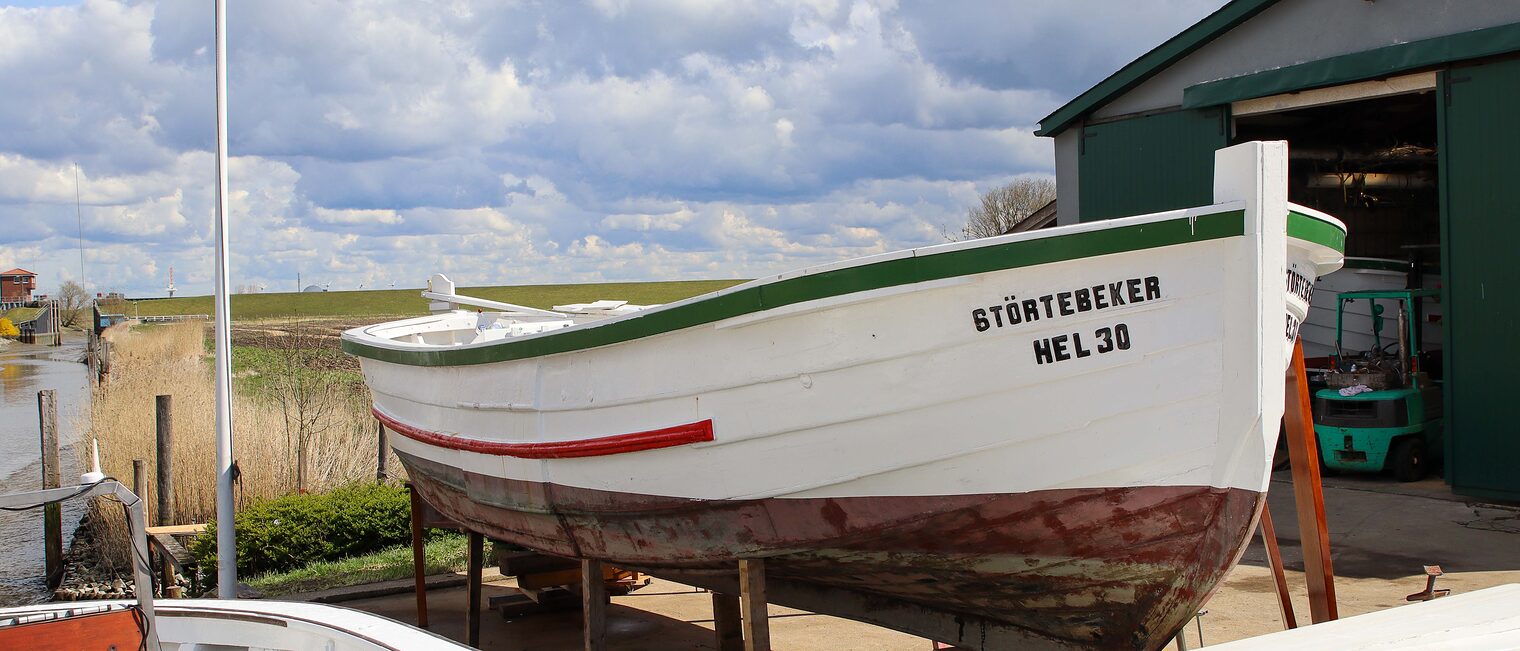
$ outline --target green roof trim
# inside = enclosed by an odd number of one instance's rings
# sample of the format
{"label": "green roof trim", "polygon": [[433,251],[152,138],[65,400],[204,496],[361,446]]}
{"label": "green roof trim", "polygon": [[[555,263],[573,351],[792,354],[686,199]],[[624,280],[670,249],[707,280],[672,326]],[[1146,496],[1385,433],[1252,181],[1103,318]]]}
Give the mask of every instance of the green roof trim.
{"label": "green roof trim", "polygon": [[[1118,227],[898,258],[749,286],[739,290],[702,297],[636,316],[592,327],[567,329],[540,336],[499,342],[483,347],[422,350],[395,350],[343,339],[342,350],[361,357],[414,366],[447,366],[480,364],[529,358],[599,347],[666,333],[793,304],[849,294],[935,280],[1244,235],[1244,211],[1235,210]],[[1344,242],[1344,232],[1325,221],[1290,213],[1289,234],[1293,235],[1295,221],[1314,222],[1297,226],[1307,240]],[[1336,232],[1339,238],[1323,231],[1324,227]]]}
{"label": "green roof trim", "polygon": [[1041,120],[1036,136],[1055,136],[1079,118],[1131,89],[1277,2],[1277,0],[1234,0],[1119,70]]}
{"label": "green roof trim", "polygon": [[1393,45],[1195,85],[1184,89],[1182,107],[1187,108],[1214,106],[1249,99],[1376,78],[1452,62],[1520,51],[1520,22]]}

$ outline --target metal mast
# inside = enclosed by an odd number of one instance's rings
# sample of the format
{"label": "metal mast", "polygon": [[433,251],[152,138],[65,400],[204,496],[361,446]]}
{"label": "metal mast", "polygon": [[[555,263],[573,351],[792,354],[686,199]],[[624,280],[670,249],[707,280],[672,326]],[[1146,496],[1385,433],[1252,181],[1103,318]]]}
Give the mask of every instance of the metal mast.
{"label": "metal mast", "polygon": [[218,563],[218,597],[225,599],[236,598],[237,586],[232,483],[232,430],[230,396],[230,331],[229,264],[227,253],[227,189],[228,181],[227,160],[228,138],[227,134],[226,29],[226,0],[215,0],[215,75],[216,97],[216,161],[217,183],[216,201],[215,348],[216,388],[217,543]]}

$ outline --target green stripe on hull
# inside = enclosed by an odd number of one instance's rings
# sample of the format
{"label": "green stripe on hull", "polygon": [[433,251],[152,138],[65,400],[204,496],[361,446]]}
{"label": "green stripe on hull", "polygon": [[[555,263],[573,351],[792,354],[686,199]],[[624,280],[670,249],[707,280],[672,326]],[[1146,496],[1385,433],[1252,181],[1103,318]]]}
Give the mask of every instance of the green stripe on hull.
{"label": "green stripe on hull", "polygon": [[[639,339],[798,303],[909,284],[1243,235],[1244,211],[1230,211],[1164,221],[901,258],[791,278],[652,311],[635,317],[586,328],[573,328],[541,336],[511,340],[477,348],[426,350],[392,350],[344,339],[342,346],[347,353],[372,359],[415,366],[460,366],[530,358],[587,349]],[[1329,223],[1293,212],[1288,223],[1290,236],[1342,249],[1345,235]],[[1300,223],[1296,234],[1294,222],[1307,220],[1314,224]]]}
{"label": "green stripe on hull", "polygon": [[1377,270],[1407,273],[1412,269],[1412,265],[1408,262],[1380,259],[1365,259],[1347,258],[1342,268],[1356,270]]}
{"label": "green stripe on hull", "polygon": [[1343,253],[1345,248],[1346,231],[1336,225],[1303,213],[1290,210],[1287,225],[1287,233],[1288,237],[1315,243],[1328,247]]}

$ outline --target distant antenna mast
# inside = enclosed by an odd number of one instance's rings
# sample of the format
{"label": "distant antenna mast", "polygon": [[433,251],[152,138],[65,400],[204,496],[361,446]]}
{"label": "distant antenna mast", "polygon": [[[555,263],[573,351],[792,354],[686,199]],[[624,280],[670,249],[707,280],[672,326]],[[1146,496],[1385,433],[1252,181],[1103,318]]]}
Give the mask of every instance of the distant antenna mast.
{"label": "distant antenna mast", "polygon": [[171,298],[175,295],[176,287],[174,281],[174,270],[172,266],[169,269],[169,281],[166,289],[169,297]]}
{"label": "distant antenna mast", "polygon": [[81,270],[80,283],[82,287],[85,283],[85,251],[83,238],[82,219],[82,210],[80,197],[79,171],[77,161],[74,165],[74,178],[76,185],[76,219],[78,227],[80,260]]}

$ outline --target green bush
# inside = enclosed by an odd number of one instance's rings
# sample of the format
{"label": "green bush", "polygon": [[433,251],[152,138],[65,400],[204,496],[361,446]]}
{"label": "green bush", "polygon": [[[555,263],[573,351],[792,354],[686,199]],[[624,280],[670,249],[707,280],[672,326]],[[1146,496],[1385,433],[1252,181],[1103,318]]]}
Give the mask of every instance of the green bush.
{"label": "green bush", "polygon": [[[243,576],[291,570],[316,561],[336,560],[410,542],[409,497],[404,487],[383,484],[360,483],[317,494],[294,495],[272,499],[249,507],[235,515],[238,575]],[[215,523],[193,541],[190,550],[199,561],[202,573],[214,580],[216,563]]]}

